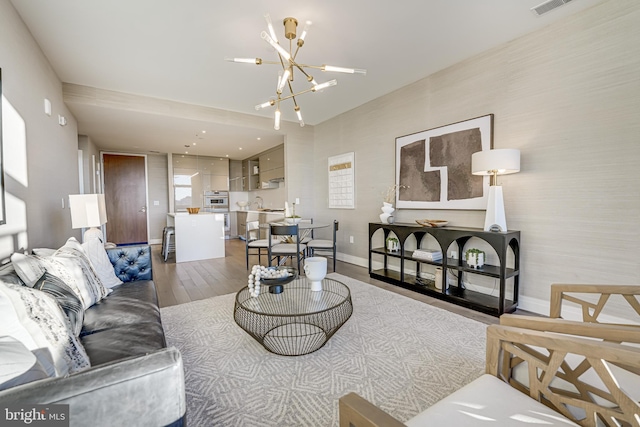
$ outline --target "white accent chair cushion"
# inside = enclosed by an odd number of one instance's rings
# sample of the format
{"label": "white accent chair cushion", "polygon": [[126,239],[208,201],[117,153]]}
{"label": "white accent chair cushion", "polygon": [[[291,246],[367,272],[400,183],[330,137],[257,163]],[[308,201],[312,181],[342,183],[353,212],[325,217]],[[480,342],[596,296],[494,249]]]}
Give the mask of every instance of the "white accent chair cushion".
{"label": "white accent chair cushion", "polygon": [[534,425],[553,426],[578,426],[560,414],[512,387],[492,375],[485,374],[477,379],[433,405],[405,423],[409,427],[436,426],[454,426],[481,425],[507,427],[530,427]]}

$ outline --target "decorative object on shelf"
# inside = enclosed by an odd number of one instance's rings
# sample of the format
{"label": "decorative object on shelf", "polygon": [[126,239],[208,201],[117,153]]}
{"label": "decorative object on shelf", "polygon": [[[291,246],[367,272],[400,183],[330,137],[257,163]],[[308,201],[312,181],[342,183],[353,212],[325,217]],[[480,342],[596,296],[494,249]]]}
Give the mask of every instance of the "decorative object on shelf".
{"label": "decorative object on shelf", "polygon": [[310,285],[311,291],[317,292],[322,291],[322,281],[325,277],[327,272],[327,259],[323,257],[309,257],[304,260],[304,271],[308,281]]}
{"label": "decorative object on shelf", "polygon": [[249,202],[245,200],[241,201],[237,201],[236,203],[240,208],[240,210],[246,210],[248,205],[249,205]]}
{"label": "decorative object on shelf", "polygon": [[294,280],[297,274],[293,268],[287,267],[267,267],[259,265],[254,265],[251,270],[251,272],[248,276],[248,288],[251,296],[255,297],[259,296],[262,289],[262,285],[271,285],[269,291],[272,293],[281,293],[283,289],[282,285]]}
{"label": "decorative object on shelf", "polygon": [[388,219],[391,215],[391,213],[395,210],[392,205],[391,203],[383,202],[383,205],[381,209],[383,213],[379,215],[381,223],[389,223]]}
{"label": "decorative object on shelf", "polygon": [[104,243],[105,241],[100,227],[107,222],[105,199],[104,194],[80,194],[76,195],[69,195],[69,204],[73,229],[84,228],[89,228],[84,232],[83,239],[83,243],[91,239],[96,238]]}
{"label": "decorative object on shelf", "polygon": [[389,187],[388,187],[386,191],[382,193],[383,197],[383,207],[380,209],[384,212],[380,215],[380,219],[382,223],[386,223],[391,224],[396,220],[391,214],[396,210],[392,207],[395,200],[397,191],[401,188],[405,188],[405,185],[394,185]]}
{"label": "decorative object on shelf", "polygon": [[497,184],[497,175],[502,175],[516,173],[520,171],[520,151],[516,149],[496,149],[477,152],[472,155],[472,174],[477,175],[490,176],[490,183],[488,201],[485,219],[484,231],[507,231],[507,227],[504,206],[502,187]]}
{"label": "decorative object on shelf", "polygon": [[473,249],[468,249],[465,253],[465,260],[469,266],[475,268],[473,269],[478,269],[483,267],[485,260],[485,252],[475,248],[471,248]]}
{"label": "decorative object on shelf", "polygon": [[456,209],[477,210],[485,208],[488,198],[488,180],[475,176],[471,173],[472,153],[492,149],[492,140],[493,114],[484,116],[396,138],[396,182],[400,187],[395,201],[396,209]]}
{"label": "decorative object on shelf", "polygon": [[[320,84],[304,69],[316,69],[325,72],[337,72],[351,74],[366,74],[366,70],[360,69],[338,67],[327,65],[316,66],[296,62],[297,56],[304,44],[305,38],[312,23],[307,20],[300,36],[294,44],[297,34],[298,21],[294,18],[288,17],[283,20],[285,36],[289,41],[289,51],[283,48],[279,43],[269,15],[265,14],[265,18],[267,23],[268,31],[261,31],[261,38],[274,48],[278,55],[278,61],[264,61],[260,58],[225,58],[227,61],[260,65],[265,64],[281,65],[282,71],[278,78],[275,98],[255,106],[256,110],[276,106],[274,129],[280,130],[280,106],[281,101],[292,99],[294,106],[294,110],[298,119],[300,126],[304,126],[302,115],[295,97],[310,92],[315,92],[337,84],[337,80],[332,80]],[[293,86],[294,72],[297,68],[304,76],[301,80],[311,84],[308,88],[296,92]],[[289,94],[284,97],[283,90],[287,86]]]}
{"label": "decorative object on shelf", "polygon": [[296,203],[292,203],[292,209],[290,213],[289,208],[288,202],[285,201],[285,222],[289,224],[297,224],[301,221],[301,217],[295,214],[295,207]]}
{"label": "decorative object on shelf", "polygon": [[443,271],[442,267],[436,267],[435,272],[435,277],[434,284],[436,289],[440,290],[442,289],[443,279]]}
{"label": "decorative object on shelf", "polygon": [[449,221],[443,220],[422,219],[418,220],[414,220],[417,221],[415,222],[423,226],[428,227],[443,227],[447,225]]}
{"label": "decorative object on shelf", "polygon": [[412,257],[418,259],[428,261],[442,261],[442,251],[438,250],[430,249],[414,249]]}
{"label": "decorative object on shelf", "polygon": [[188,207],[190,208],[186,208],[189,214],[198,214],[200,209],[199,207]]}
{"label": "decorative object on shelf", "polygon": [[394,237],[390,237],[386,239],[387,249],[389,251],[390,251],[394,252],[399,250],[400,249],[399,244],[399,240]]}

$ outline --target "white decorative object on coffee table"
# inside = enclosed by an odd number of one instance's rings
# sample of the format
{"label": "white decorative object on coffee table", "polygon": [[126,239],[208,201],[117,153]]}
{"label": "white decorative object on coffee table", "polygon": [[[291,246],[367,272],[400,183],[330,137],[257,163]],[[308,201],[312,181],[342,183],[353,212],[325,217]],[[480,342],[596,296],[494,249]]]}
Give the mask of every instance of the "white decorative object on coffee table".
{"label": "white decorative object on coffee table", "polygon": [[310,285],[311,291],[317,292],[322,290],[322,281],[325,277],[327,272],[327,259],[323,257],[310,257],[305,259],[304,271],[308,281]]}

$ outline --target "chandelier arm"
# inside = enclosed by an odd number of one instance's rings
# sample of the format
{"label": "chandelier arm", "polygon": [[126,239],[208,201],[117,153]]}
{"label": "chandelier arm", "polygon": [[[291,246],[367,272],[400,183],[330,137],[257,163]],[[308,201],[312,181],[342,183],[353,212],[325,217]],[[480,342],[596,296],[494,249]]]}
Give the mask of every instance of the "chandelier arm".
{"label": "chandelier arm", "polygon": [[314,91],[314,88],[311,88],[304,90],[297,93],[293,94],[283,97],[279,98],[280,101],[282,101],[293,98],[296,96],[297,96],[310,92]]}
{"label": "chandelier arm", "polygon": [[312,79],[312,78],[302,67],[302,66],[295,62],[294,61],[293,65],[306,76],[308,81],[311,81]]}

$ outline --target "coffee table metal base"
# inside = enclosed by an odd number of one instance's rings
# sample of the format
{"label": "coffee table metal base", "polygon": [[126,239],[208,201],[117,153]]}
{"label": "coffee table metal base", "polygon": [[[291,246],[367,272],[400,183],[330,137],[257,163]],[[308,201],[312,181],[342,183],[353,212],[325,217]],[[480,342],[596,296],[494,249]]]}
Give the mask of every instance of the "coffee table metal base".
{"label": "coffee table metal base", "polygon": [[250,296],[247,288],[243,288],[236,296],[234,318],[237,324],[272,353],[289,356],[297,356],[311,353],[321,348],[329,339],[351,316],[353,309],[349,288],[340,282],[330,279],[323,279],[323,291],[312,292],[305,278],[299,278],[285,285],[281,294],[262,293],[256,299]]}

